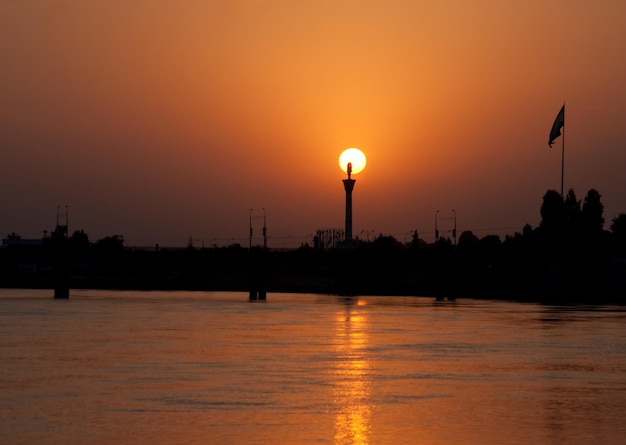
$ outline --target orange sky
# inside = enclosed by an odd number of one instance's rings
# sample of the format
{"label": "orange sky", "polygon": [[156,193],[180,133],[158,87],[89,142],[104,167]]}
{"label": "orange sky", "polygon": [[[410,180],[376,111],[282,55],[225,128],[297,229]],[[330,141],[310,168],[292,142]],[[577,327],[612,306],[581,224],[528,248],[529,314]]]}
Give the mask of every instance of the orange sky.
{"label": "orange sky", "polygon": [[503,2],[499,1],[331,0],[132,0],[89,1],[77,0],[0,0],[0,146],[2,163],[0,237],[14,231],[25,237],[37,237],[54,226],[57,205],[70,205],[70,230],[84,229],[94,241],[106,235],[123,234],[130,245],[184,245],[190,236],[197,240],[246,240],[250,208],[266,209],[271,246],[297,245],[318,228],[342,227],[345,197],[336,158],[346,147],[360,147],[369,158],[366,170],[358,175],[354,193],[354,235],[373,230],[402,239],[413,229],[432,242],[436,209],[444,218],[457,211],[459,232],[472,229],[477,235],[514,233],[528,223],[537,226],[542,196],[547,189],[560,189],[561,140],[548,150],[548,132],[562,103],[566,100],[566,189],[574,188],[580,200],[592,186],[601,192],[607,223],[626,208],[626,109],[626,3],[620,0]]}

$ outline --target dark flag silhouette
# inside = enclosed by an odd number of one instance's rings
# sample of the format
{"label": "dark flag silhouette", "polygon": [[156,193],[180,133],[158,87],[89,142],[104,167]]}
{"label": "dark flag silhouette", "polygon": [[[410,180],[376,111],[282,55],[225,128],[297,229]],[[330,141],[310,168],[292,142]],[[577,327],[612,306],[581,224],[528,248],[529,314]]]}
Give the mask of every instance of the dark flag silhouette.
{"label": "dark flag silhouette", "polygon": [[564,125],[564,109],[565,105],[563,105],[556,118],[551,129],[549,137],[549,147],[552,147],[555,139],[561,136],[561,129]]}

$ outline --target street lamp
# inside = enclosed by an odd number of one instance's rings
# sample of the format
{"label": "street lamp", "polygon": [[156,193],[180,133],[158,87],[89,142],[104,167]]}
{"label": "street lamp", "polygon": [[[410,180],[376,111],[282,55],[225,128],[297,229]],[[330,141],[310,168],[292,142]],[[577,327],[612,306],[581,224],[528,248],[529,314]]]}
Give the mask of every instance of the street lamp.
{"label": "street lamp", "polygon": [[267,250],[267,235],[266,216],[266,211],[264,207],[263,210],[263,222],[264,220],[263,231],[264,249],[265,250]]}
{"label": "street lamp", "polygon": [[252,216],[253,210],[251,207],[249,215],[249,249],[251,249],[252,245],[251,246],[252,240],[253,231],[252,224]]}
{"label": "street lamp", "polygon": [[456,211],[455,209],[451,209],[454,214],[454,227],[453,231],[454,243],[455,247],[457,244],[457,220]]}

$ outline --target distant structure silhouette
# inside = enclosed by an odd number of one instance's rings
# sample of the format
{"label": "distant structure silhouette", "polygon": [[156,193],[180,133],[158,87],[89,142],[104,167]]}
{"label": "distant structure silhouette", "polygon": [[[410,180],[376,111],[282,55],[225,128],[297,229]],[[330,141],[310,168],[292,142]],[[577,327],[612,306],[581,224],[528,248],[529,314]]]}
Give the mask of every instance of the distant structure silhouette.
{"label": "distant structure silhouette", "polygon": [[352,164],[350,161],[347,165],[347,170],[348,178],[343,180],[344,187],[346,194],[345,219],[345,242],[347,246],[351,245],[353,240],[352,235],[352,193],[356,180],[351,179],[352,168]]}
{"label": "distant structure silhouette", "polygon": [[[69,298],[69,269],[70,265],[68,236],[69,230],[69,212],[67,204],[63,210],[57,205],[57,210],[56,227],[53,233],[54,253],[54,298],[61,299],[65,299]],[[62,224],[63,216],[66,223]]]}
{"label": "distant structure silhouette", "polygon": [[317,230],[314,239],[314,248],[318,250],[335,249],[345,242],[345,233],[343,229],[332,228],[330,229],[321,229]]}
{"label": "distant structure silhouette", "polygon": [[267,221],[265,208],[263,208],[263,226],[262,230],[263,238],[263,248],[259,249],[252,246],[253,227],[252,222],[254,209],[250,209],[249,244],[249,263],[248,267],[249,293],[249,301],[263,300],[267,300],[267,279],[268,269],[267,258],[268,254],[267,243]]}
{"label": "distant structure silhouette", "polygon": [[[252,249],[253,245],[253,220],[261,218],[258,216],[253,216],[254,209],[251,208],[249,218],[249,249]],[[263,226],[262,230],[263,240],[263,248],[267,250],[267,222],[266,209],[262,207],[263,215],[262,214],[263,222]]]}
{"label": "distant structure silhouette", "polygon": [[435,216],[435,243],[440,239],[439,221],[454,221],[452,228],[446,230],[446,233],[451,233],[454,240],[455,247],[457,243],[457,214],[455,208],[450,211],[453,212],[453,216],[439,217],[440,210],[437,210]]}

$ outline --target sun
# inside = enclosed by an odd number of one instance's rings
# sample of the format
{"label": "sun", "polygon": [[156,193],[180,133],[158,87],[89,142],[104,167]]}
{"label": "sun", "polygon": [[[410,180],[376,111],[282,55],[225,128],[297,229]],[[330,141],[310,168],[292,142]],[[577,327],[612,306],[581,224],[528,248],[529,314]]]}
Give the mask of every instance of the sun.
{"label": "sun", "polygon": [[347,173],[348,163],[351,163],[352,167],[351,174],[358,174],[365,168],[366,164],[366,156],[362,151],[357,148],[349,148],[344,150],[339,157],[339,165],[342,170]]}

